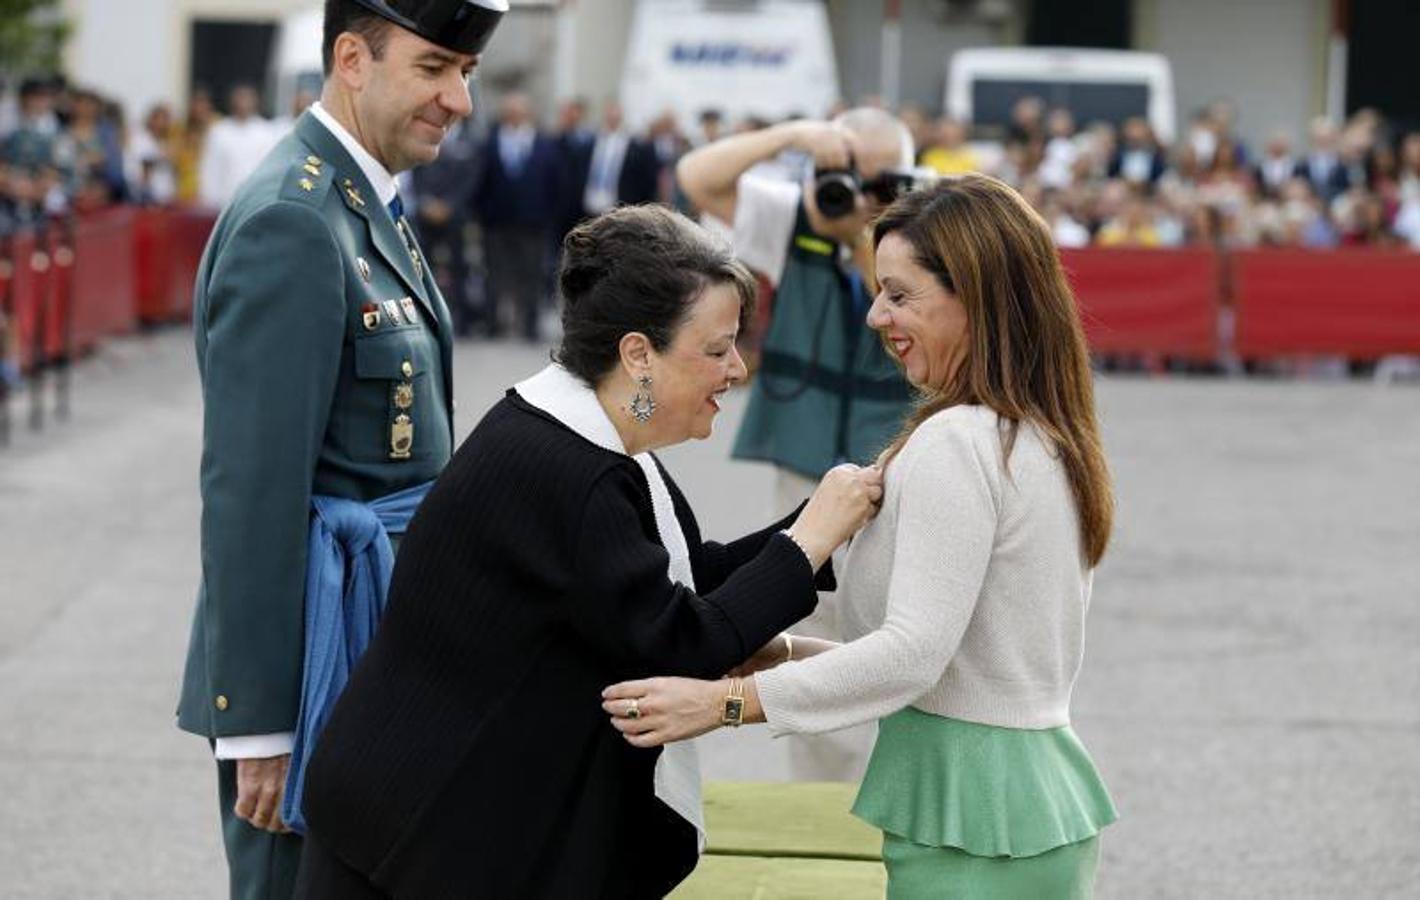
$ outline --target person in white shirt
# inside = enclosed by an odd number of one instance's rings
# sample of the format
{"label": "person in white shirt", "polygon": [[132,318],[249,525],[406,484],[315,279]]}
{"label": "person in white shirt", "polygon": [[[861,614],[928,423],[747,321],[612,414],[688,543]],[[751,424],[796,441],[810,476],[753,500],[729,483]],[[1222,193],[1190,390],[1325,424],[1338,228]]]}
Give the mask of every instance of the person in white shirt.
{"label": "person in white shirt", "polygon": [[587,169],[582,202],[584,216],[596,216],[619,205],[649,202],[656,200],[656,163],[654,150],[648,143],[631,135],[626,129],[621,105],[609,100],[603,107],[601,128],[596,136]]}
{"label": "person in white shirt", "polygon": [[1287,132],[1279,130],[1270,136],[1264,148],[1264,156],[1257,166],[1256,179],[1262,193],[1266,198],[1280,198],[1283,188],[1295,175],[1297,161],[1292,152],[1291,137]]}
{"label": "person in white shirt", "polygon": [[165,205],[175,201],[177,194],[177,182],[172,150],[172,115],[169,106],[160,103],[153,106],[145,118],[143,128],[133,132],[126,154],[127,176],[139,203]]}
{"label": "person in white shirt", "polygon": [[199,173],[199,198],[203,207],[220,210],[232,198],[238,188],[255,170],[267,153],[275,146],[280,136],[270,121],[259,115],[260,97],[254,88],[240,84],[231,91],[229,99],[229,116],[214,124],[208,134]]}
{"label": "person in white shirt", "polygon": [[[988,176],[966,175],[899,199],[875,224],[876,271],[881,287],[867,316],[925,399],[878,462],[886,469],[882,510],[851,544],[839,583],[845,644],[780,635],[733,677],[714,681],[662,677],[621,683],[605,690],[603,708],[634,747],[658,746],[742,722],[766,721],[774,734],[827,731],[878,719],[879,733],[853,812],[883,830],[889,897],[1090,897],[1099,853],[1098,832],[1117,817],[1108,793],[1070,725],[1069,702],[1080,664],[1094,568],[1106,552],[1114,504],[1094,407],[1090,362],[1078,313],[1045,222],[1010,187]],[[811,561],[824,558],[827,548],[800,541]]]}

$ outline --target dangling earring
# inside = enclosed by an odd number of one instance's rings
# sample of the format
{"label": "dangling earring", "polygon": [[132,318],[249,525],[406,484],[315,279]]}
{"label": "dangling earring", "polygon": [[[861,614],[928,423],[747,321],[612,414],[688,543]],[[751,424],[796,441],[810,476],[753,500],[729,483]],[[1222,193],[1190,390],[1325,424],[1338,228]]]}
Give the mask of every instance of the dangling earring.
{"label": "dangling earring", "polygon": [[656,409],[656,404],[650,389],[652,379],[647,375],[642,375],[637,379],[639,387],[628,406],[629,410],[636,421],[641,424],[648,423]]}

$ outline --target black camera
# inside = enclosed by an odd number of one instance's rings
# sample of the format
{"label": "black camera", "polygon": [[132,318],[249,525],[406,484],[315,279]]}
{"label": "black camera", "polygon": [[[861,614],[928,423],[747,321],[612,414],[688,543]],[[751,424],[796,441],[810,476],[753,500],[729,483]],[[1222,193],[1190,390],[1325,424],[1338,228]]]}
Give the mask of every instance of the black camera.
{"label": "black camera", "polygon": [[827,218],[834,219],[845,217],[853,212],[858,194],[870,197],[883,205],[890,204],[902,195],[925,185],[924,179],[917,173],[910,171],[885,171],[864,182],[850,162],[850,168],[815,170],[814,197],[819,211]]}

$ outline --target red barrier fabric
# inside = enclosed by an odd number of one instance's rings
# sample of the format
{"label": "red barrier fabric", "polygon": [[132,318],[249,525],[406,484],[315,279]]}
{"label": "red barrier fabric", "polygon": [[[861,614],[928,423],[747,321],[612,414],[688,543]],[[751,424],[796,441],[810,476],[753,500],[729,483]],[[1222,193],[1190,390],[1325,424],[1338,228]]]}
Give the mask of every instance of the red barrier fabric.
{"label": "red barrier fabric", "polygon": [[1121,248],[1093,248],[1061,251],[1061,260],[1078,302],[1085,330],[1092,352],[1108,354],[1158,354],[1203,361],[1216,359],[1219,350],[1218,325],[1220,266],[1218,254],[1211,248],[1155,249]]}
{"label": "red barrier fabric", "polygon": [[45,351],[47,357],[53,359],[88,348],[107,333],[99,330],[85,335],[82,348],[77,342],[78,334],[66,334],[76,323],[73,317],[75,295],[73,290],[76,255],[71,242],[58,228],[50,232],[50,258],[48,306],[45,322],[46,326]]}
{"label": "red barrier fabric", "polygon": [[1285,355],[1316,354],[1339,355],[1354,359],[1373,359],[1392,353],[1420,353],[1420,254],[1401,250],[1347,248],[1328,251],[1276,249],[1239,251],[1234,254],[1237,318],[1236,350],[1246,359]]}
{"label": "red barrier fabric", "polygon": [[215,214],[203,211],[187,210],[173,210],[168,212],[169,219],[167,252],[170,260],[169,287],[166,319],[184,321],[191,319],[193,294],[198,267],[208,239],[216,222]]}
{"label": "red barrier fabric", "polygon": [[79,219],[75,229],[75,246],[73,332],[76,349],[88,349],[104,336],[128,332],[136,325],[137,313],[133,237],[136,209],[119,207],[85,215]]}
{"label": "red barrier fabric", "polygon": [[170,306],[172,291],[173,266],[171,215],[167,210],[156,208],[144,208],[135,213],[133,225],[133,246],[135,273],[135,288],[138,320],[146,324],[160,323],[172,317]]}
{"label": "red barrier fabric", "polygon": [[49,254],[39,245],[34,233],[20,233],[15,236],[12,243],[13,272],[14,346],[21,368],[28,371],[35,357],[36,332],[47,316],[52,264]]}

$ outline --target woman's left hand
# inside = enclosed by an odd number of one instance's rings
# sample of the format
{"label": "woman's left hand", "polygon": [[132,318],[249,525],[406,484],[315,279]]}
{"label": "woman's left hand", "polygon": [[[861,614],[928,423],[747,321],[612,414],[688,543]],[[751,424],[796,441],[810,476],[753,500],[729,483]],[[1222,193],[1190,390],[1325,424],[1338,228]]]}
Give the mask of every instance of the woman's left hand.
{"label": "woman's left hand", "polygon": [[649,679],[623,682],[603,690],[603,708],[611,717],[612,725],[634,746],[648,748],[697,737],[721,725],[725,697],[728,693],[728,681],[708,681],[678,677],[658,677]]}

